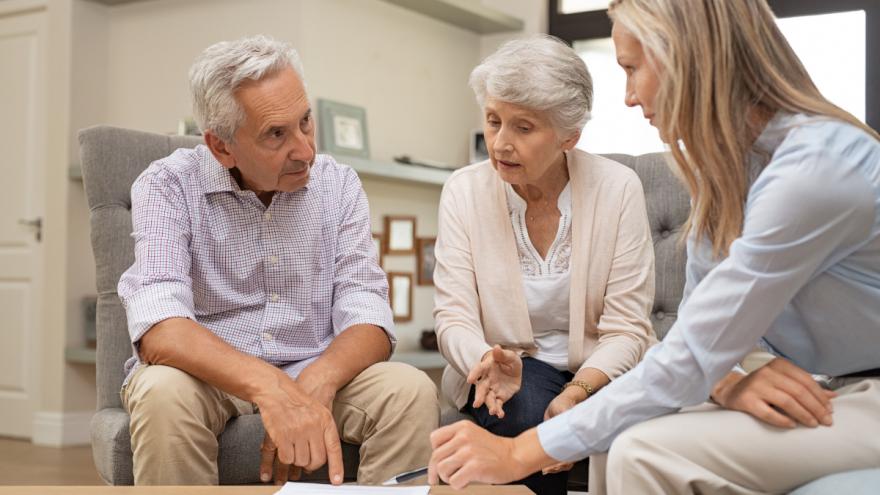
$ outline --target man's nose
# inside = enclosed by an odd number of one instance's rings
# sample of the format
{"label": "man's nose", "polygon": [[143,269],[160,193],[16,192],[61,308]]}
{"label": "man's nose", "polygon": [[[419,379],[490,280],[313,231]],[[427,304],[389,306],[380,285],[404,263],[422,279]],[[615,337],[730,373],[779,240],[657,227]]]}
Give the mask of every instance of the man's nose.
{"label": "man's nose", "polygon": [[311,135],[304,133],[295,133],[291,147],[288,153],[288,158],[293,161],[311,162],[314,156],[314,145],[313,138]]}

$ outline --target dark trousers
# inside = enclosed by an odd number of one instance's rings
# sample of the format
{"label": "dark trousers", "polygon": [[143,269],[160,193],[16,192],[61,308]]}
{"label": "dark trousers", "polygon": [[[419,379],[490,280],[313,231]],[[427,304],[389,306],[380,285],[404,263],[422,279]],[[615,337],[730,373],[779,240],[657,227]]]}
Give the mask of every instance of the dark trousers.
{"label": "dark trousers", "polygon": [[[476,409],[472,407],[476,387],[471,387],[467,403],[461,411],[473,416],[479,425],[496,435],[507,437],[514,437],[527,430],[536,426],[543,421],[544,413],[548,405],[561,391],[564,385],[574,377],[570,372],[557,370],[548,364],[530,357],[524,357],[521,390],[503,405],[505,415],[503,419],[489,415],[487,407],[484,405]],[[541,495],[567,494],[568,472],[545,475],[538,472],[516,482],[518,484],[524,484],[535,493]]]}

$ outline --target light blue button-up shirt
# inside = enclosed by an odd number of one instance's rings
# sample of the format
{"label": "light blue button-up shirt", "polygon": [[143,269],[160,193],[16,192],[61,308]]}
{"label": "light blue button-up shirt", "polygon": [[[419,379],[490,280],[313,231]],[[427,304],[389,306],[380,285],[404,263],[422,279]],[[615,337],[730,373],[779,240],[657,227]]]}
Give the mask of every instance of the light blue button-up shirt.
{"label": "light blue button-up shirt", "polygon": [[325,351],[335,337],[355,324],[373,324],[386,330],[393,348],[396,342],[385,274],[379,266],[372,238],[367,198],[355,171],[326,155],[316,155],[307,186],[295,192],[277,192],[267,208],[252,191],[243,190],[203,144],[193,149],[181,149],[151,165],[132,185],[132,235],[135,240],[135,262],[121,277],[117,291],[125,307],[134,356],[125,363],[126,383],[140,364],[138,350],[140,339],[155,324],[170,317],[190,318],[207,328],[235,349],[273,364],[294,377]]}
{"label": "light blue button-up shirt", "polygon": [[662,342],[649,351],[639,365],[601,390],[597,395],[537,427],[543,450],[560,461],[571,461],[608,450],[617,435],[636,423],[706,401],[714,384],[759,343],[811,373],[836,376],[880,367],[880,143],[862,130],[839,121],[780,113],[771,120],[755,144],[755,149],[769,152],[770,160],[753,182],[748,193],[742,236],[732,243],[728,257],[716,260],[708,243],[688,243],[687,282],[678,320]]}

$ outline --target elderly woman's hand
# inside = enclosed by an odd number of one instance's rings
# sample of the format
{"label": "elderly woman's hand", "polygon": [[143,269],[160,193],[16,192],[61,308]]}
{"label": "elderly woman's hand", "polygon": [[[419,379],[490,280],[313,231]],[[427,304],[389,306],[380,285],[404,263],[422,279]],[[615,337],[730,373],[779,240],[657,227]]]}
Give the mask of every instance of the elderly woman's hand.
{"label": "elderly woman's hand", "polygon": [[[579,403],[585,400],[587,396],[584,391],[576,387],[570,387],[565,389],[553,399],[545,411],[544,418],[545,421],[558,415],[572,408]],[[559,463],[541,470],[543,474],[550,474],[569,470],[575,465],[572,463]]]}
{"label": "elderly woman's hand", "polygon": [[503,349],[497,344],[492,350],[486,353],[481,362],[472,369],[467,378],[467,382],[475,386],[475,396],[472,408],[478,408],[486,404],[489,414],[504,418],[503,404],[519,391],[521,385],[522,371],[522,360],[515,352]]}

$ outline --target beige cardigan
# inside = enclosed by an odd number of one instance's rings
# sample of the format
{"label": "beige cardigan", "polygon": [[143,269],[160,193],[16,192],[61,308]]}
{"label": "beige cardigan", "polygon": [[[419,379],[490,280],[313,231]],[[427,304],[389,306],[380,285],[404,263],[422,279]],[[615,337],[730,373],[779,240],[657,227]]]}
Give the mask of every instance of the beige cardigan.
{"label": "beige cardigan", "polygon": [[[643,190],[637,175],[630,169],[616,162],[578,150],[567,153],[572,197],[572,239],[569,346],[569,368],[573,373],[584,367],[596,368],[613,379],[635,366],[655,339],[649,316],[654,295],[654,255]],[[509,215],[504,186],[489,160],[457,170],[444,185],[439,208],[439,230],[435,248],[436,268],[434,279],[436,287],[434,316],[440,351],[449,364],[443,374],[442,391],[459,409],[466,403],[469,387],[464,378],[494,344],[530,355],[536,350],[527,307],[517,250]]]}

